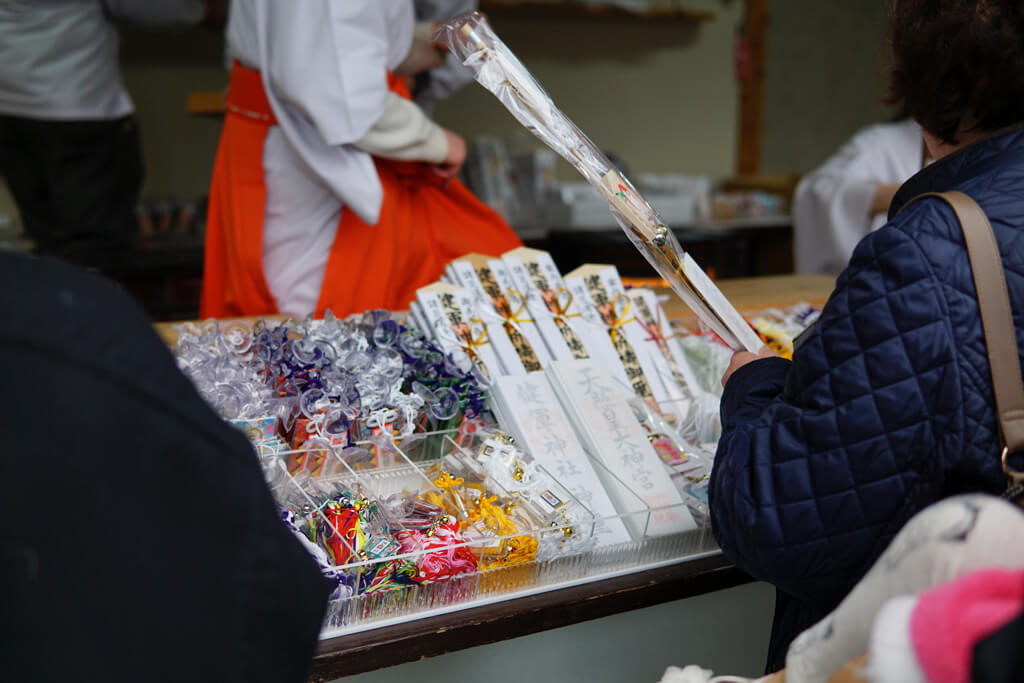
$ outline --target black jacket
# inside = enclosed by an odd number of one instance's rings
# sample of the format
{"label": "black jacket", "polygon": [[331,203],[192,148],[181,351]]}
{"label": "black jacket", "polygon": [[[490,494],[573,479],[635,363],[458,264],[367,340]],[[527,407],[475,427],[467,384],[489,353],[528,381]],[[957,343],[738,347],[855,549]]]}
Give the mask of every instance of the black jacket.
{"label": "black jacket", "polygon": [[280,522],[256,457],[244,436],[220,420],[198,396],[140,310],[114,285],[77,268],[51,261],[0,253],[0,483],[0,678],[5,680],[162,681],[303,681],[310,667],[328,590],[313,561]]}

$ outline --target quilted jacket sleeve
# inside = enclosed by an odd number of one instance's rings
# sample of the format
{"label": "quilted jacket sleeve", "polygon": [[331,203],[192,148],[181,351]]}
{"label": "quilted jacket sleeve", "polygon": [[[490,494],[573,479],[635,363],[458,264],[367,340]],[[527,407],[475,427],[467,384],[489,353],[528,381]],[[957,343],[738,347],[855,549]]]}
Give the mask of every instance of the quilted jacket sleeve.
{"label": "quilted jacket sleeve", "polygon": [[889,225],[861,242],[815,327],[802,342],[791,363],[776,358],[756,361],[735,372],[726,386],[721,408],[723,429],[711,481],[712,526],[717,539],[728,556],[742,569],[802,600],[831,608],[867,569],[906,519],[938,494],[940,464],[935,452],[940,440],[955,438],[959,385],[954,366],[953,340],[941,288],[917,244],[904,232]]}

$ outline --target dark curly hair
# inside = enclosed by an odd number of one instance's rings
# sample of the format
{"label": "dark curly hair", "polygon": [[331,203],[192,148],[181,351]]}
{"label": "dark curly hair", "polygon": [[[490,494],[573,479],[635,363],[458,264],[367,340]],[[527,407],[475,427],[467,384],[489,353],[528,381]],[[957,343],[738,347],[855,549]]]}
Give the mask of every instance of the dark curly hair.
{"label": "dark curly hair", "polygon": [[962,122],[973,130],[994,131],[1024,119],[1024,0],[889,0],[890,28],[893,62],[890,77],[888,102],[904,110],[921,124],[924,129],[948,143],[957,144],[956,134]]}

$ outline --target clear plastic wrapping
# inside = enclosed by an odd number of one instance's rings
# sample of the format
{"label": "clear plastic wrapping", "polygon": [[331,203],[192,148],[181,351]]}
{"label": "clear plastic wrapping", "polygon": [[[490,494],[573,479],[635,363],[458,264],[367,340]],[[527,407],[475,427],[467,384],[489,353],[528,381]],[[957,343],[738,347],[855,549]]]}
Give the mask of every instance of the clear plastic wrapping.
{"label": "clear plastic wrapping", "polygon": [[474,71],[476,80],[496,96],[520,123],[573,166],[608,202],[612,214],[636,247],[690,308],[733,348],[755,351],[763,345],[758,336],[681,246],[665,222],[629,181],[585,134],[555,106],[553,101],[525,67],[496,35],[482,14],[471,12],[456,17],[443,25],[435,36]]}
{"label": "clear plastic wrapping", "polygon": [[[344,453],[347,464],[357,468],[374,459],[389,455],[386,445],[390,438],[442,430],[476,418],[484,408],[484,393],[475,376],[460,369],[450,355],[446,355],[430,341],[406,328],[387,311],[377,310],[339,320],[328,312],[322,320],[287,321],[277,324],[259,320],[252,324],[211,320],[199,324],[184,324],[175,349],[177,364],[221,417],[243,430],[257,447],[277,452],[289,448],[294,451],[288,466],[292,472],[321,466],[318,460],[300,454],[305,443],[328,444]],[[356,442],[370,442],[368,448],[347,449]]]}

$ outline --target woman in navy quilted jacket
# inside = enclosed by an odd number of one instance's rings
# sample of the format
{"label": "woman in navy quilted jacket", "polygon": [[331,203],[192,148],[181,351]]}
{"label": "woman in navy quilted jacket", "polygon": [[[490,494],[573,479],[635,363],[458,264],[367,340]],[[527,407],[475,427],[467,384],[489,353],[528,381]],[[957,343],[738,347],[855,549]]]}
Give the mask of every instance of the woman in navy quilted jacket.
{"label": "woman in navy quilted jacket", "polygon": [[875,561],[904,523],[923,507],[952,494],[975,491],[998,493],[1004,488],[993,393],[972,273],[959,224],[949,206],[934,197],[907,204],[920,193],[960,190],[978,202],[990,219],[1004,263],[1019,348],[1024,341],[1024,3],[1008,0],[890,0],[893,57],[890,98],[920,122],[930,153],[937,161],[908,180],[894,197],[887,225],[860,241],[815,327],[800,337],[792,360],[738,352],[725,376],[721,410],[723,429],[711,482],[711,517],[714,534],[728,556],[743,570],[778,587],[768,669],[780,669],[790,640],[833,609]]}

